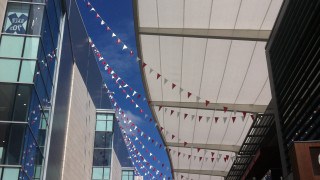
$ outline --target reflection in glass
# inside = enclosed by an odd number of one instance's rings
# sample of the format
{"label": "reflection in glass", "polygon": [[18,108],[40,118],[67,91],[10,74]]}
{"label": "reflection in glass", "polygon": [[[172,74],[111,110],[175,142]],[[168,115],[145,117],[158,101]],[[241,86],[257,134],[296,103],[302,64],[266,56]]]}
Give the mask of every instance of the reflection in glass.
{"label": "reflection in glass", "polygon": [[95,132],[95,138],[94,147],[97,148],[112,148],[112,133],[110,132]]}
{"label": "reflection in glass", "polygon": [[111,164],[111,153],[112,153],[111,149],[95,149],[94,152],[93,162],[93,166],[110,166]]}
{"label": "reflection in glass", "polygon": [[18,180],[19,170],[19,168],[3,168],[3,173],[2,180]]}
{"label": "reflection in glass", "polygon": [[35,59],[37,58],[38,51],[39,39],[38,37],[26,37],[24,51],[23,56],[24,58]]}
{"label": "reflection in glass", "polygon": [[0,59],[0,82],[16,82],[18,78],[19,69],[20,65],[20,60],[6,59]]}
{"label": "reflection in glass", "polygon": [[27,120],[29,103],[30,102],[31,90],[31,86],[25,86],[19,85],[17,89],[17,90],[14,107],[13,116],[13,121],[25,121]]}
{"label": "reflection in glass", "polygon": [[[20,58],[22,54],[23,45],[24,39],[24,37],[18,36],[12,36],[2,35],[1,39],[0,50],[0,55],[1,57],[5,57]],[[12,48],[13,47],[15,48]]]}

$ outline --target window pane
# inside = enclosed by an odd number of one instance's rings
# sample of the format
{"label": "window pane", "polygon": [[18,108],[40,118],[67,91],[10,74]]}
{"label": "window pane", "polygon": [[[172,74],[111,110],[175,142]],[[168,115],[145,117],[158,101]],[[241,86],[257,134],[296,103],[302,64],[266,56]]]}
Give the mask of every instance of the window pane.
{"label": "window pane", "polygon": [[[8,36],[2,35],[0,49],[0,56],[3,57],[16,57],[20,58],[21,56],[23,46],[24,38],[25,37],[13,36]],[[13,47],[15,48],[12,48]]]}
{"label": "window pane", "polygon": [[31,7],[27,4],[9,3],[8,5],[6,17],[5,19],[4,32],[8,33],[21,34],[26,34],[26,28],[28,19],[29,7]]}
{"label": "window pane", "polygon": [[1,59],[0,59],[0,81],[3,82],[17,82],[17,78],[19,70],[20,62],[20,60]]}
{"label": "window pane", "polygon": [[13,121],[26,121],[27,119],[29,106],[30,102],[31,92],[31,87],[33,86],[23,85],[19,85],[17,89],[17,91],[15,101],[15,105],[13,115]]}
{"label": "window pane", "polygon": [[96,166],[110,166],[111,164],[111,149],[96,149],[94,150],[93,165]]}
{"label": "window pane", "polygon": [[113,128],[113,121],[107,121],[107,131],[112,132]]}
{"label": "window pane", "polygon": [[95,167],[93,169],[92,175],[92,179],[102,179],[103,175],[103,168],[99,168]]}
{"label": "window pane", "polygon": [[0,82],[0,90],[1,88],[0,95],[0,107],[2,108],[0,112],[0,120],[7,121],[11,121],[12,117],[12,113],[13,109],[14,100],[16,88],[17,86],[13,84],[1,84]]}
{"label": "window pane", "polygon": [[94,147],[97,148],[111,148],[112,146],[112,133],[108,132],[104,132],[99,131],[95,132],[95,136]]}
{"label": "window pane", "polygon": [[109,180],[110,176],[110,168],[104,168],[104,177],[103,175],[104,179],[105,180]]}
{"label": "window pane", "polygon": [[42,5],[32,5],[31,8],[29,17],[29,21],[27,30],[27,34],[38,35],[40,34],[41,30],[42,23],[43,13],[44,6]]}
{"label": "window pane", "polygon": [[23,57],[26,58],[36,59],[37,57],[38,52],[39,38],[37,37],[27,37],[25,43],[25,45]]}
{"label": "window pane", "polygon": [[107,120],[113,120],[113,114],[107,114]]}
{"label": "window pane", "polygon": [[97,114],[97,120],[106,120],[107,119],[107,115],[105,114]]}
{"label": "window pane", "polygon": [[1,180],[18,180],[19,170],[19,168],[4,168],[3,173],[3,179]]}
{"label": "window pane", "polygon": [[36,61],[31,61],[26,60],[22,61],[22,63],[20,75],[19,82],[26,82],[30,83],[33,82],[33,81],[35,66]]}
{"label": "window pane", "polygon": [[96,124],[96,131],[106,131],[106,121],[97,121]]}
{"label": "window pane", "polygon": [[[3,137],[0,137],[1,139],[0,140],[1,142],[0,143],[2,143],[0,146],[0,164],[1,164],[4,162],[2,161],[4,153],[3,152],[3,148],[4,144],[3,146],[4,142],[3,143],[4,139]],[[0,174],[1,176],[1,171]]]}

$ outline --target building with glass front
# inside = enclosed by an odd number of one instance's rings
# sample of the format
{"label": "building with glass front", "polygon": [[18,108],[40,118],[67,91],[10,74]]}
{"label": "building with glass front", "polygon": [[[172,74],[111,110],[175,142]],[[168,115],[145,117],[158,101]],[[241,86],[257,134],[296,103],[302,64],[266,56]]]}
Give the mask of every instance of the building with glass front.
{"label": "building with glass front", "polygon": [[[0,46],[0,180],[35,179],[46,179],[50,180],[67,179],[82,179],[86,180],[95,177],[96,173],[92,174],[92,165],[102,167],[102,179],[109,179],[112,172],[118,170],[120,179],[122,174],[121,166],[110,169],[110,163],[114,164],[112,158],[118,158],[111,153],[119,153],[119,159],[128,157],[125,148],[118,152],[111,147],[118,147],[117,142],[123,139],[112,129],[117,129],[113,123],[113,119],[109,115],[104,123],[100,115],[96,116],[96,109],[110,109],[111,107],[102,85],[103,81],[96,63],[94,54],[90,48],[86,31],[84,26],[75,0],[68,1],[60,0],[0,0],[0,25],[1,29]],[[105,136],[104,145],[94,139]],[[95,155],[101,152],[107,160],[101,160]],[[101,169],[94,169],[94,172],[101,172]],[[131,171],[124,176],[131,177]],[[123,167],[133,167],[130,163]]]}

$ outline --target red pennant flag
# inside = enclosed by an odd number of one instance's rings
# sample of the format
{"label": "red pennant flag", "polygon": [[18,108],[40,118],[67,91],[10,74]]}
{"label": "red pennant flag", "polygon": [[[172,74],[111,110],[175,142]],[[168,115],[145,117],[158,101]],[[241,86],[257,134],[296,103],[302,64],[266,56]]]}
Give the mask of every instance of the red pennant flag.
{"label": "red pennant flag", "polygon": [[144,110],[140,109],[140,113],[143,113],[143,111]]}
{"label": "red pennant flag", "polygon": [[224,112],[225,112],[229,109],[226,107],[222,107],[224,108]]}
{"label": "red pennant flag", "polygon": [[156,161],[156,157],[154,155],[153,160]]}
{"label": "red pennant flag", "polygon": [[235,122],[236,118],[237,117],[232,117],[233,124]]}
{"label": "red pennant flag", "polygon": [[199,116],[199,123],[201,121],[202,117],[203,116]]}
{"label": "red pennant flag", "polygon": [[213,152],[211,152],[212,157],[213,157],[215,153]]}
{"label": "red pennant flag", "polygon": [[171,116],[174,112],[174,110],[171,110],[171,114],[170,114]]}
{"label": "red pennant flag", "polygon": [[253,121],[255,118],[253,114],[250,115]]}
{"label": "red pennant flag", "polygon": [[185,142],[184,142],[184,147],[189,143]]}
{"label": "red pennant flag", "polygon": [[202,157],[199,157],[199,161],[203,160],[202,159]]}
{"label": "red pennant flag", "polygon": [[133,57],[134,53],[131,49],[130,54],[131,57],[132,55]]}
{"label": "red pennant flag", "polygon": [[171,152],[171,149],[169,148],[168,147],[168,151]]}
{"label": "red pennant flag", "polygon": [[152,139],[152,143],[154,143],[154,139]]}
{"label": "red pennant flag", "polygon": [[106,29],[108,31],[110,31],[111,30],[109,26],[107,26]]}
{"label": "red pennant flag", "polygon": [[246,112],[242,112],[243,114],[244,119],[246,115]]}
{"label": "red pennant flag", "polygon": [[201,149],[202,148],[197,148],[198,153]]}
{"label": "red pennant flag", "polygon": [[228,160],[229,159],[229,155],[226,155],[226,159]]}
{"label": "red pennant flag", "polygon": [[184,115],[184,119],[189,115],[185,113]]}
{"label": "red pennant flag", "polygon": [[159,112],[161,110],[162,106],[159,106]]}
{"label": "red pennant flag", "polygon": [[217,122],[219,118],[220,117],[215,117],[215,123],[217,123]]}
{"label": "red pennant flag", "polygon": [[161,76],[158,72],[157,74],[157,78],[158,80]]}
{"label": "red pennant flag", "polygon": [[185,176],[181,175],[181,179],[185,178],[183,177]]}
{"label": "red pennant flag", "polygon": [[172,83],[172,88],[173,90],[176,86],[176,84]]}
{"label": "red pennant flag", "polygon": [[138,132],[142,132],[141,131],[138,127]]}
{"label": "red pennant flag", "polygon": [[207,100],[205,102],[206,106],[209,106],[207,105],[211,102]]}
{"label": "red pennant flag", "polygon": [[188,92],[188,98],[193,94],[189,92]]}
{"label": "red pennant flag", "polygon": [[141,96],[139,93],[137,96],[138,100]]}
{"label": "red pennant flag", "polygon": [[89,1],[87,4],[87,8],[88,7],[91,5]]}
{"label": "red pennant flag", "polygon": [[178,158],[180,156],[181,152],[178,152]]}
{"label": "red pennant flag", "polygon": [[150,118],[149,122],[152,122],[152,118]]}
{"label": "red pennant flag", "polygon": [[142,68],[144,68],[147,64],[143,62],[142,64]]}
{"label": "red pennant flag", "polygon": [[174,139],[175,135],[172,135],[172,139]]}
{"label": "red pennant flag", "polygon": [[119,44],[121,43],[121,40],[118,38],[116,43]]}
{"label": "red pennant flag", "polygon": [[102,64],[105,65],[106,63],[107,62],[103,61]]}
{"label": "red pennant flag", "polygon": [[212,163],[214,160],[214,158],[211,158]]}
{"label": "red pennant flag", "polygon": [[161,131],[165,128],[161,127],[160,127]]}
{"label": "red pennant flag", "polygon": [[96,18],[99,18],[100,17],[99,14],[96,14]]}
{"label": "red pennant flag", "polygon": [[188,155],[188,159],[190,159],[191,155]]}
{"label": "red pennant flag", "polygon": [[226,158],[225,156],[224,159],[225,163],[227,159]]}

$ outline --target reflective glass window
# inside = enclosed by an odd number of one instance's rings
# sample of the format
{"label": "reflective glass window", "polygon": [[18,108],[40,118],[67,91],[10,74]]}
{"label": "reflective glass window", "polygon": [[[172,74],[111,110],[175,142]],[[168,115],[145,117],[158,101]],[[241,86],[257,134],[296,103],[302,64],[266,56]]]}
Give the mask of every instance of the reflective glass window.
{"label": "reflective glass window", "polygon": [[110,168],[108,167],[104,167],[104,175],[103,176],[104,180],[109,180],[110,178]]}
{"label": "reflective glass window", "polygon": [[23,45],[24,41],[24,37],[18,36],[12,36],[2,35],[1,39],[0,50],[0,55],[1,57],[5,57],[20,58],[22,54]]}
{"label": "reflective glass window", "polygon": [[96,131],[106,131],[106,121],[97,121],[96,124]]}
{"label": "reflective glass window", "polygon": [[24,51],[23,56],[24,58],[35,59],[37,58],[39,42],[39,38],[37,37],[26,37]]}
{"label": "reflective glass window", "polygon": [[18,180],[19,172],[19,168],[3,168],[3,173],[2,180]]}
{"label": "reflective glass window", "polygon": [[21,69],[20,73],[19,82],[25,82],[29,83],[33,82],[33,80],[35,68],[36,61],[30,60],[26,60],[22,61]]}
{"label": "reflective glass window", "polygon": [[1,141],[0,145],[3,149],[2,163],[1,161],[0,164],[14,165],[18,165],[21,164],[22,149],[23,145],[24,133],[26,125],[22,124],[16,124],[0,123],[0,139]]}
{"label": "reflective glass window", "polygon": [[20,60],[8,59],[0,59],[0,82],[16,82],[18,78],[20,64]]}
{"label": "reflective glass window", "polygon": [[3,31],[6,33],[19,34],[26,34],[27,25],[28,21],[29,11],[30,5],[26,4],[14,3],[9,3],[7,7],[7,11],[5,19],[4,27]]}
{"label": "reflective glass window", "polygon": [[114,133],[108,132],[104,132],[98,131],[96,132],[95,133],[95,138],[94,147],[97,148],[111,148],[112,146],[112,134]]}
{"label": "reflective glass window", "polygon": [[134,172],[131,170],[123,170],[122,173],[122,180],[134,180]]}
{"label": "reflective glass window", "polygon": [[101,180],[103,177],[103,168],[101,167],[94,167],[92,173],[92,179],[95,180]]}
{"label": "reflective glass window", "polygon": [[110,149],[95,149],[94,151],[93,166],[110,166],[111,164],[111,156],[112,150]]}
{"label": "reflective glass window", "polygon": [[31,90],[31,86],[25,86],[19,85],[17,88],[17,92],[16,94],[14,108],[12,120],[15,121],[27,121],[29,105],[30,104]]}

